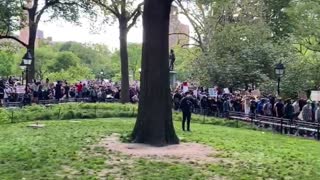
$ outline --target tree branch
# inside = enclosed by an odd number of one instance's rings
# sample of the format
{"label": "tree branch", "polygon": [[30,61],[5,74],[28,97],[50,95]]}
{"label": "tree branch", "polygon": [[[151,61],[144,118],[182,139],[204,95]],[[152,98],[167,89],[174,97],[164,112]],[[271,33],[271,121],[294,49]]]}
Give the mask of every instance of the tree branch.
{"label": "tree branch", "polygon": [[187,36],[187,37],[192,39],[198,43],[199,44],[200,44],[198,39],[189,35],[190,34],[184,33],[169,33],[169,36],[174,35],[182,35]]}
{"label": "tree branch", "polygon": [[114,9],[113,9],[107,5],[103,3],[99,0],[93,0],[93,2],[94,2],[99,5],[99,6],[104,8],[105,10],[109,11],[113,14],[118,18],[120,17],[120,13],[116,7],[114,3],[116,3],[112,0],[111,0],[113,5],[112,5]]}
{"label": "tree branch", "polygon": [[185,44],[181,45],[181,47],[190,46],[195,46],[200,48],[202,47],[198,44]]}
{"label": "tree branch", "polygon": [[132,19],[131,23],[128,25],[128,30],[129,30],[136,24],[137,20],[142,13],[141,7],[143,6],[143,3],[140,3],[131,15],[128,20],[129,21]]}
{"label": "tree branch", "polygon": [[20,0],[20,3],[23,10],[28,11],[32,9],[30,8],[25,6],[23,2],[23,0]]}
{"label": "tree branch", "polygon": [[39,23],[40,20],[42,15],[45,11],[45,10],[54,5],[60,3],[59,0],[52,1],[46,0],[45,0],[45,4],[43,8],[40,9],[42,10],[39,10],[36,14],[37,18],[36,16],[36,23]]}
{"label": "tree branch", "polygon": [[187,9],[184,7],[181,1],[182,0],[176,0],[176,1],[178,5],[183,11],[183,13],[187,18],[190,22],[193,27],[193,30],[194,28],[196,34],[198,37],[198,42],[201,47],[202,50],[204,51],[203,43],[201,38],[201,34],[199,28],[200,27],[202,26],[200,25],[198,25],[197,22],[194,21],[192,17],[190,17],[190,16]]}
{"label": "tree branch", "polygon": [[134,18],[136,13],[140,12],[141,14],[142,10],[141,9],[144,4],[143,2],[139,4],[138,5],[136,9],[135,9],[131,15],[128,20],[129,21],[133,18]]}
{"label": "tree branch", "polygon": [[19,43],[23,46],[27,48],[28,45],[16,37],[12,36],[7,36],[9,35],[1,36],[0,34],[0,40],[3,39],[10,39],[14,40]]}

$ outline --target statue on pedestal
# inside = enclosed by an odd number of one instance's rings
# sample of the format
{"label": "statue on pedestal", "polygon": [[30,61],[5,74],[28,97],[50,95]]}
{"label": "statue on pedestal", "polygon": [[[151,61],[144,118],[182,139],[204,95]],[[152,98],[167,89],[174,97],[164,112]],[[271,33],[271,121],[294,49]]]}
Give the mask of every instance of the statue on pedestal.
{"label": "statue on pedestal", "polygon": [[171,49],[170,52],[169,58],[170,62],[170,66],[169,67],[170,71],[174,71],[175,56],[173,49]]}

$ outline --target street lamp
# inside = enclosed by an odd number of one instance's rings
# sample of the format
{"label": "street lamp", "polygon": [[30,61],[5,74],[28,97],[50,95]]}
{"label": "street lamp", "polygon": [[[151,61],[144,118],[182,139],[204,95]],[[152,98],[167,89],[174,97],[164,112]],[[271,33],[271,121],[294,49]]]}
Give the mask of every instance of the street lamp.
{"label": "street lamp", "polygon": [[27,94],[28,82],[29,82],[28,77],[28,68],[32,63],[32,56],[29,50],[27,50],[26,54],[23,56],[22,61],[20,65],[20,67],[21,69],[26,71],[25,75],[26,75],[25,93],[26,94]]}
{"label": "street lamp", "polygon": [[275,70],[275,74],[277,75],[278,79],[278,87],[277,89],[278,93],[278,97],[280,94],[280,84],[281,78],[284,74],[285,72],[285,68],[281,61],[277,64],[276,63]]}

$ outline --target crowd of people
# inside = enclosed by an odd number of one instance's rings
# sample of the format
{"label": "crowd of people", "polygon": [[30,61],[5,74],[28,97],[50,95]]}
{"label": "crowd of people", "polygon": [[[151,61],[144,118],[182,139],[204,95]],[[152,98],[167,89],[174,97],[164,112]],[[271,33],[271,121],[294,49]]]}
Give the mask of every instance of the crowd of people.
{"label": "crowd of people", "polygon": [[[273,96],[259,97],[251,95],[250,89],[245,95],[238,93],[225,93],[221,92],[214,97],[210,97],[208,89],[200,87],[195,88],[191,91],[185,91],[180,84],[172,94],[173,104],[174,110],[190,110],[190,112],[201,113],[210,116],[227,117],[230,111],[244,112],[249,115],[257,115],[255,114],[291,119],[298,119],[310,122],[320,122],[320,104],[309,100],[302,99],[298,99],[294,101],[290,99],[284,100]],[[111,81],[103,81],[99,80],[87,81],[81,81],[77,83],[71,84],[66,81],[62,81],[52,82],[48,79],[41,81],[34,81],[25,86],[17,79],[10,77],[9,78],[0,80],[0,95],[1,105],[5,105],[9,102],[23,102],[26,104],[36,103],[43,100],[64,100],[81,98],[85,98],[91,102],[104,102],[109,99],[117,101],[120,97],[121,88],[118,84]],[[139,84],[136,82],[130,86],[130,99],[133,104],[139,102]],[[187,123],[191,116],[187,112],[184,117]],[[186,102],[182,101],[187,95],[188,97]]]}
{"label": "crowd of people", "polygon": [[[199,113],[206,115],[216,116],[221,117],[228,117],[230,111],[244,112],[245,114],[253,116],[258,115],[270,116],[282,118],[291,119],[289,120],[298,119],[303,120],[309,122],[320,122],[320,103],[315,102],[310,100],[303,99],[299,99],[295,100],[289,99],[283,100],[283,99],[272,96],[259,97],[250,95],[249,90],[246,95],[242,95],[239,93],[231,93],[225,94],[221,93],[215,97],[210,97],[209,94],[208,89],[198,88],[196,90],[183,93],[183,89],[180,87],[175,90],[173,97],[173,106],[175,110],[184,109],[192,109],[192,112]],[[183,106],[187,106],[183,102],[184,97],[190,97],[188,98],[191,103],[189,103],[187,108]],[[186,122],[189,118],[189,113],[186,113]]]}
{"label": "crowd of people", "polygon": [[[52,100],[57,100],[80,99],[86,99],[90,102],[104,102],[109,99],[116,101],[120,99],[120,95],[121,89],[119,85],[110,81],[100,81],[96,80],[90,81],[81,81],[75,84],[71,84],[66,81],[62,81],[52,82],[48,79],[44,81],[34,81],[26,86],[16,79],[9,77],[11,78],[0,80],[0,95],[1,105],[5,105],[10,102],[22,102],[25,104],[38,103],[39,101]],[[130,88],[130,98],[132,103],[138,102],[138,98],[139,88],[135,82]]]}

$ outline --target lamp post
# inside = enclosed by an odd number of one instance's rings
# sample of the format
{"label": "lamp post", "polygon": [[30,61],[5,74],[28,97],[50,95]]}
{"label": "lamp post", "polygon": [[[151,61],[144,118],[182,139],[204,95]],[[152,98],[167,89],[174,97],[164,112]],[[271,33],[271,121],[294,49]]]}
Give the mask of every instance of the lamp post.
{"label": "lamp post", "polygon": [[23,55],[22,61],[20,65],[20,68],[23,70],[25,70],[26,80],[25,88],[25,92],[27,95],[28,84],[29,80],[28,77],[28,68],[32,63],[32,56],[29,50],[28,50],[24,56]]}
{"label": "lamp post", "polygon": [[275,74],[277,75],[278,79],[278,88],[277,86],[278,97],[280,94],[280,86],[281,78],[284,74],[285,72],[285,68],[281,61],[277,64],[276,63],[275,70]]}

